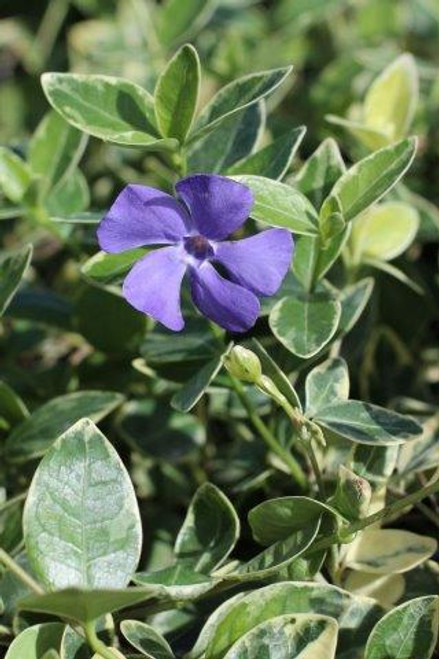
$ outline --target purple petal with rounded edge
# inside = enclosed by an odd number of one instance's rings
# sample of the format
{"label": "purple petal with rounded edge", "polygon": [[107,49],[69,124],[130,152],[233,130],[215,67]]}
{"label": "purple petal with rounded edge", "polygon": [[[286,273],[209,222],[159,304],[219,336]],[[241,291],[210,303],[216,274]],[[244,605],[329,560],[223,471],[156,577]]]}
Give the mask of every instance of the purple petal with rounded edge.
{"label": "purple petal with rounded edge", "polygon": [[102,250],[112,253],[122,252],[126,250],[153,244],[173,244],[180,240],[189,233],[191,224],[190,219],[183,205],[171,196],[157,189],[140,185],[128,185],[120,193],[100,224],[97,233],[99,244]]}
{"label": "purple petal with rounded edge", "polygon": [[184,326],[180,303],[180,291],[183,277],[187,267],[181,258],[181,253],[179,247],[166,247],[151,252],[137,262],[130,271],[123,284],[123,295],[132,306],[138,310],[151,316],[168,328],[175,331],[180,331]]}
{"label": "purple petal with rounded edge", "polygon": [[253,194],[249,188],[229,178],[217,175],[197,174],[181,180],[176,184],[176,191],[187,207],[194,223],[200,234],[212,240],[222,240],[241,227],[249,215],[254,202]]}
{"label": "purple petal with rounded edge", "polygon": [[198,268],[190,268],[191,290],[193,301],[202,313],[222,327],[232,332],[245,332],[254,325],[258,317],[260,309],[259,301],[253,293],[239,285],[229,281],[220,276],[212,265],[206,261]]}
{"label": "purple petal with rounded edge", "polygon": [[293,250],[293,239],[291,233],[284,229],[269,229],[253,236],[239,241],[218,243],[216,247],[215,259],[225,267],[233,280],[258,295],[267,296],[273,295],[280,287],[290,267]]}

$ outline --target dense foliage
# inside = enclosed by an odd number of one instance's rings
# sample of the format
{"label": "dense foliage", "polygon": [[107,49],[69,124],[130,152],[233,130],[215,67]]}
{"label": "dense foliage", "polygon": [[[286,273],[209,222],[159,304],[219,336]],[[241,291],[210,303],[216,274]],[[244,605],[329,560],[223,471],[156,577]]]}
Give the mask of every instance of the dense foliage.
{"label": "dense foliage", "polygon": [[[439,619],[439,574],[436,537],[439,525],[438,276],[439,209],[438,76],[439,6],[435,0],[74,0],[3,0],[0,24],[0,536],[0,650],[7,659],[172,659],[428,659],[435,656]],[[234,280],[260,293],[260,315],[249,331],[237,333],[217,288],[215,302],[193,305],[187,282],[182,289],[183,330],[179,316],[172,331],[155,321],[173,288],[165,276],[156,285],[159,313],[143,314],[129,304],[124,278],[154,252],[146,241],[108,250],[98,227],[124,186],[137,184],[182,197],[180,179],[199,174],[217,175],[252,200],[250,218],[234,235],[246,246],[248,237],[274,235],[295,244],[291,266],[279,290],[269,249],[253,250],[248,270],[243,256]],[[233,213],[225,214],[223,235],[235,232]],[[191,247],[211,249],[202,234]],[[212,202],[202,222],[216,221]],[[129,206],[123,208],[128,230],[133,219]],[[244,298],[234,299],[238,317]]]}

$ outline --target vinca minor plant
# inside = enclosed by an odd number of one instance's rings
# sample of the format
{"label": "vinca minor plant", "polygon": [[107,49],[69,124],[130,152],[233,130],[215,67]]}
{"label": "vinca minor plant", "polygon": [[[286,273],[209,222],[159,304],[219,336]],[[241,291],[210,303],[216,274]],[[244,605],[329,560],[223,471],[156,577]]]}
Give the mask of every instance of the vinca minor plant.
{"label": "vinca minor plant", "polygon": [[[416,270],[423,245],[434,243],[439,234],[435,205],[406,182],[426,149],[411,127],[421,95],[417,63],[409,53],[400,54],[364,84],[351,110],[330,112],[307,146],[306,127],[290,121],[288,99],[297,73],[288,61],[249,72],[244,66],[211,87],[211,71],[239,69],[237,51],[235,68],[211,41],[223,28],[260,15],[242,1],[240,19],[232,2],[169,1],[163,4],[131,2],[131,9],[148,29],[143,81],[91,71],[45,72],[40,79],[47,110],[33,134],[20,144],[8,140],[0,149],[0,182],[3,249],[0,253],[0,448],[0,646],[6,659],[429,659],[435,656],[439,619],[437,547],[439,475],[437,381],[437,354],[429,326],[438,292],[427,261]],[[294,2],[277,2],[260,47],[275,48],[274,34],[293,39]],[[51,56],[48,17],[26,63],[34,74]],[[59,30],[71,11],[91,11],[95,29],[109,20],[99,2],[82,1],[56,15]],[[331,2],[334,32],[347,3]]]}

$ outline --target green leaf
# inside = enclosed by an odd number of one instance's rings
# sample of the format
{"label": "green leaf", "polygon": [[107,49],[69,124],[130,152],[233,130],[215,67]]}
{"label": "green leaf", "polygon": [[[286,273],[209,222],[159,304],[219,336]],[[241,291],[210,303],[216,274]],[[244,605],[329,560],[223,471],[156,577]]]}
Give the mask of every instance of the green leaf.
{"label": "green leaf", "polygon": [[140,557],[142,537],[141,521],[134,490],[127,471],[113,447],[93,423],[87,419],[82,419],[63,434],[51,447],[40,464],[33,478],[24,509],[23,522],[24,536],[29,560],[35,572],[49,588],[60,589],[71,587],[90,589],[125,587],[131,579]]}
{"label": "green leaf", "polygon": [[[88,645],[83,635],[70,626],[65,626],[60,648],[60,659],[91,659],[92,655],[92,651]],[[111,615],[108,614],[97,619],[94,623],[98,638],[107,645],[113,644],[114,638],[114,623]]]}
{"label": "green leaf", "polygon": [[87,279],[102,285],[110,285],[120,283],[130,269],[132,265],[146,254],[145,249],[140,248],[118,253],[107,253],[100,251],[86,261],[81,268],[81,274]]}
{"label": "green leaf", "polygon": [[373,82],[366,95],[363,107],[363,121],[368,128],[381,132],[387,136],[389,141],[394,141],[402,138],[406,135],[414,116],[419,98],[419,88],[418,75],[414,59],[411,54],[405,53],[396,58]]}
{"label": "green leaf", "polygon": [[230,350],[230,345],[224,352],[210,361],[187,382],[183,386],[171,399],[171,404],[177,411],[186,412],[190,411],[196,404],[204,394],[223,366],[224,360]]}
{"label": "green leaf", "polygon": [[86,286],[76,300],[76,308],[75,327],[87,340],[92,346],[104,352],[115,354],[121,354],[134,350],[138,345],[146,330],[146,317],[135,310],[119,295],[107,290],[93,286]]}
{"label": "green leaf", "polygon": [[238,640],[226,654],[223,659],[256,659],[260,657],[276,657],[276,659],[334,659],[337,642],[338,625],[336,621],[329,617],[315,616],[308,614],[289,614],[275,617],[258,625]]}
{"label": "green leaf", "polygon": [[42,659],[46,652],[52,649],[58,650],[60,646],[62,636],[64,629],[64,624],[53,622],[51,623],[45,623],[29,627],[20,633],[14,640],[10,646],[5,656],[5,659]]}
{"label": "green leaf", "polygon": [[200,63],[197,52],[193,46],[187,44],[180,48],[169,62],[159,78],[155,90],[154,98],[155,106],[155,114],[159,130],[163,136],[177,139],[180,143],[184,143],[186,136],[190,129],[195,113],[198,98],[200,82]]}
{"label": "green leaf", "polygon": [[376,624],[367,642],[365,650],[365,659],[421,659],[429,659],[433,656],[438,637],[439,621],[439,596],[424,596],[404,603],[390,611]]}
{"label": "green leaf", "polygon": [[286,228],[292,232],[299,234],[314,235],[318,234],[318,221],[316,212],[310,202],[299,192],[293,188],[283,183],[259,176],[244,175],[232,177],[236,180],[250,188],[254,195],[255,202],[251,212],[251,217],[271,226]]}
{"label": "green leaf", "polygon": [[253,536],[258,543],[266,546],[285,539],[293,533],[302,529],[312,522],[316,521],[325,514],[329,514],[334,517],[340,517],[339,513],[331,507],[325,504],[307,497],[295,496],[288,496],[265,500],[249,512],[248,519]]}
{"label": "green leaf", "polygon": [[316,209],[320,208],[323,202],[337,181],[346,171],[345,165],[337,143],[331,137],[322,142],[318,148],[314,151],[304,164],[292,182],[297,189],[308,198]]}
{"label": "green leaf", "polygon": [[217,4],[217,0],[186,0],[182,3],[181,0],[167,0],[161,8],[158,17],[158,35],[161,41],[165,46],[169,46],[176,42],[181,42],[184,38],[188,38],[191,33],[195,32],[199,29],[209,20],[216,8]]}
{"label": "green leaf", "polygon": [[246,593],[239,593],[228,598],[217,608],[210,615],[207,619],[202,628],[195,644],[192,648],[191,651],[186,654],[186,659],[198,659],[203,656],[205,652],[210,640],[214,634],[219,622],[226,616],[228,612],[236,603],[238,601],[244,597]]}
{"label": "green leaf", "polygon": [[282,370],[272,358],[257,339],[253,338],[251,341],[251,346],[261,362],[263,373],[270,378],[292,406],[296,407],[300,410],[302,409],[299,397],[296,391],[288,378]]}
{"label": "green leaf", "polygon": [[21,422],[29,416],[29,412],[25,404],[15,391],[5,382],[0,380],[0,417],[4,419],[12,426],[16,425]]}
{"label": "green leaf", "polygon": [[147,91],[130,81],[109,76],[62,73],[45,73],[42,77],[42,86],[51,105],[71,124],[80,130],[103,140],[126,146],[140,146],[145,149],[160,150],[176,149],[177,143],[175,139],[159,139],[155,122],[153,99]]}
{"label": "green leaf", "polygon": [[20,250],[13,252],[4,252],[0,254],[0,318],[9,305],[16,292],[25,273],[31,261],[33,249],[31,245],[27,245]]}
{"label": "green leaf", "polygon": [[340,293],[340,301],[342,309],[339,325],[337,330],[337,334],[342,336],[350,332],[357,322],[367,305],[372,294],[375,283],[373,277],[367,277],[351,285],[344,288]]}
{"label": "green leaf", "polygon": [[159,589],[152,587],[133,587],[121,590],[106,589],[100,590],[85,590],[70,588],[40,595],[30,595],[22,599],[19,604],[19,609],[62,617],[80,623],[84,623],[96,620],[107,613],[111,613],[142,602],[150,601],[162,596]]}
{"label": "green leaf", "polygon": [[293,265],[293,272],[306,290],[311,291],[313,287],[330,269],[340,255],[349,235],[349,225],[346,229],[341,231],[335,235],[324,241],[319,237],[305,236],[298,236],[295,246]]}
{"label": "green leaf", "polygon": [[324,215],[331,204],[336,200],[345,221],[350,221],[375,203],[395,185],[411,165],[416,151],[416,138],[411,137],[377,151],[353,165],[336,183],[322,206],[321,215]]}
{"label": "green leaf", "polygon": [[42,456],[51,445],[59,436],[80,419],[86,416],[97,423],[119,406],[123,402],[124,398],[120,393],[88,390],[56,397],[49,401],[35,411],[15,429],[9,436],[6,443],[6,449],[9,460],[19,462],[33,459]]}
{"label": "green leaf", "polygon": [[165,638],[150,625],[136,620],[123,620],[121,624],[121,631],[126,640],[137,650],[150,659],[170,659],[174,657],[172,650]]}
{"label": "green leaf", "polygon": [[331,340],[335,333],[339,322],[341,311],[341,304],[325,292],[318,292],[311,294],[300,294],[295,297],[288,297],[283,299],[275,305],[269,317],[270,328],[278,340],[292,353],[304,359],[314,356]]}
{"label": "green leaf", "polygon": [[206,659],[221,659],[237,640],[261,623],[281,615],[306,613],[329,616],[339,622],[340,630],[338,652],[348,648],[351,653],[355,649],[363,649],[367,636],[378,616],[379,610],[372,599],[356,597],[336,587],[327,584],[283,582],[259,588],[247,594],[235,603],[218,622],[206,650]]}
{"label": "green leaf", "polygon": [[319,410],[313,419],[320,425],[340,437],[355,442],[380,446],[400,444],[421,434],[423,429],[418,423],[409,417],[371,404],[355,400],[349,400],[331,405]]}
{"label": "green leaf", "polygon": [[219,576],[226,580],[235,580],[240,582],[264,579],[278,573],[292,563],[310,548],[316,537],[320,527],[321,516],[313,519],[309,520],[307,526],[294,532],[287,537],[271,545],[252,559],[245,563],[241,564],[232,571],[225,570],[216,572],[215,576]]}
{"label": "green leaf", "polygon": [[169,567],[164,568],[155,572],[138,572],[133,577],[134,583],[143,586],[153,586],[158,589],[162,596],[175,602],[189,601],[190,602],[204,595],[214,588],[217,582],[205,575],[195,571],[183,562],[179,562]]}
{"label": "green leaf", "polygon": [[306,402],[306,408],[307,414],[311,417],[316,416],[319,410],[335,403],[348,400],[349,396],[349,375],[346,362],[341,358],[331,358],[314,368],[308,375],[305,382]]}
{"label": "green leaf", "polygon": [[209,132],[199,139],[193,141],[188,150],[188,166],[189,172],[227,173],[227,168],[253,151],[255,145],[264,129],[265,123],[265,109],[262,100],[242,109],[228,117],[219,123]]}
{"label": "green leaf", "polygon": [[230,115],[273,93],[276,88],[281,84],[292,71],[292,67],[284,67],[250,74],[237,79],[220,89],[212,99],[205,107],[199,116],[193,130],[195,138],[210,130],[221,121]]}
{"label": "green leaf", "polygon": [[349,251],[353,262],[357,264],[369,258],[385,261],[390,261],[402,254],[412,243],[416,236],[419,226],[419,215],[414,208],[402,202],[390,201],[370,209],[356,219],[353,225],[349,243]]}
{"label": "green leaf", "polygon": [[272,179],[282,179],[288,170],[295,155],[303,139],[306,132],[306,126],[300,126],[274,140],[271,144],[231,166],[226,173],[229,175],[237,175],[241,174],[262,176]]}
{"label": "green leaf", "polygon": [[338,476],[336,490],[330,500],[331,504],[345,516],[349,521],[355,521],[366,516],[368,512],[372,494],[372,490],[369,482],[341,464],[338,471]]}
{"label": "green leaf", "polygon": [[67,123],[56,111],[50,111],[45,116],[37,128],[29,144],[28,164],[35,175],[43,177],[43,190],[46,192],[63,179],[68,177],[76,168],[83,154],[87,141],[87,137]]}
{"label": "green leaf", "polygon": [[19,203],[23,198],[31,182],[32,175],[30,170],[26,163],[12,151],[4,147],[0,146],[0,190],[8,200],[15,203]]}
{"label": "green leaf", "polygon": [[175,552],[179,559],[191,564],[196,571],[208,573],[221,565],[233,549],[239,536],[240,528],[239,519],[232,505],[226,496],[213,484],[205,483],[195,493],[183,524],[176,539]]}
{"label": "green leaf", "polygon": [[411,289],[419,295],[424,295],[424,289],[401,270],[392,264],[377,259],[365,258],[364,260],[364,264],[384,272],[397,280]]}
{"label": "green leaf", "polygon": [[410,532],[396,529],[389,529],[369,528],[362,532],[356,540],[350,545],[344,560],[347,567],[353,569],[375,574],[387,574],[404,573],[423,563],[437,551],[437,540]]}
{"label": "green leaf", "polygon": [[50,216],[68,216],[83,212],[88,207],[90,202],[90,193],[87,181],[81,171],[77,169],[66,178],[64,177],[56,184],[46,198],[45,202],[47,211]]}
{"label": "green leaf", "polygon": [[157,460],[177,463],[198,454],[205,440],[204,428],[198,419],[193,415],[174,412],[167,403],[162,403],[151,398],[137,401],[133,400],[126,404],[117,420],[117,427],[121,436],[135,451]]}

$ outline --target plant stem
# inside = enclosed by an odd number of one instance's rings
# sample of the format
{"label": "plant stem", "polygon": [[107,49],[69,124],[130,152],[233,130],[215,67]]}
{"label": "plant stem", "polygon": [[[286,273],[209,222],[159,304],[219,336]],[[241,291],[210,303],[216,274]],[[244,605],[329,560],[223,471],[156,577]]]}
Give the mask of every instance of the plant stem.
{"label": "plant stem", "polygon": [[115,659],[116,654],[99,639],[96,633],[95,625],[95,621],[91,621],[84,624],[83,627],[86,639],[91,649],[103,659]]}
{"label": "plant stem", "polygon": [[28,587],[31,590],[35,593],[39,595],[44,594],[43,588],[24,570],[21,567],[6,551],[0,548],[0,562]]}
{"label": "plant stem", "polygon": [[345,541],[344,539],[369,526],[393,516],[409,507],[418,503],[427,497],[439,491],[439,479],[436,479],[434,482],[407,496],[383,508],[372,515],[356,521],[344,527],[339,533],[334,533],[318,542],[306,553],[313,553],[320,550],[329,548],[332,544],[338,544]]}
{"label": "plant stem", "polygon": [[257,411],[253,405],[240,381],[229,374],[232,385],[237,395],[248,414],[250,420],[254,427],[271,451],[277,455],[288,467],[292,476],[297,482],[301,489],[305,489],[307,485],[307,478],[300,465],[287,449],[281,445],[258,415]]}
{"label": "plant stem", "polygon": [[69,8],[69,0],[50,0],[37,32],[31,53],[31,67],[35,70],[43,70],[52,50]]}

